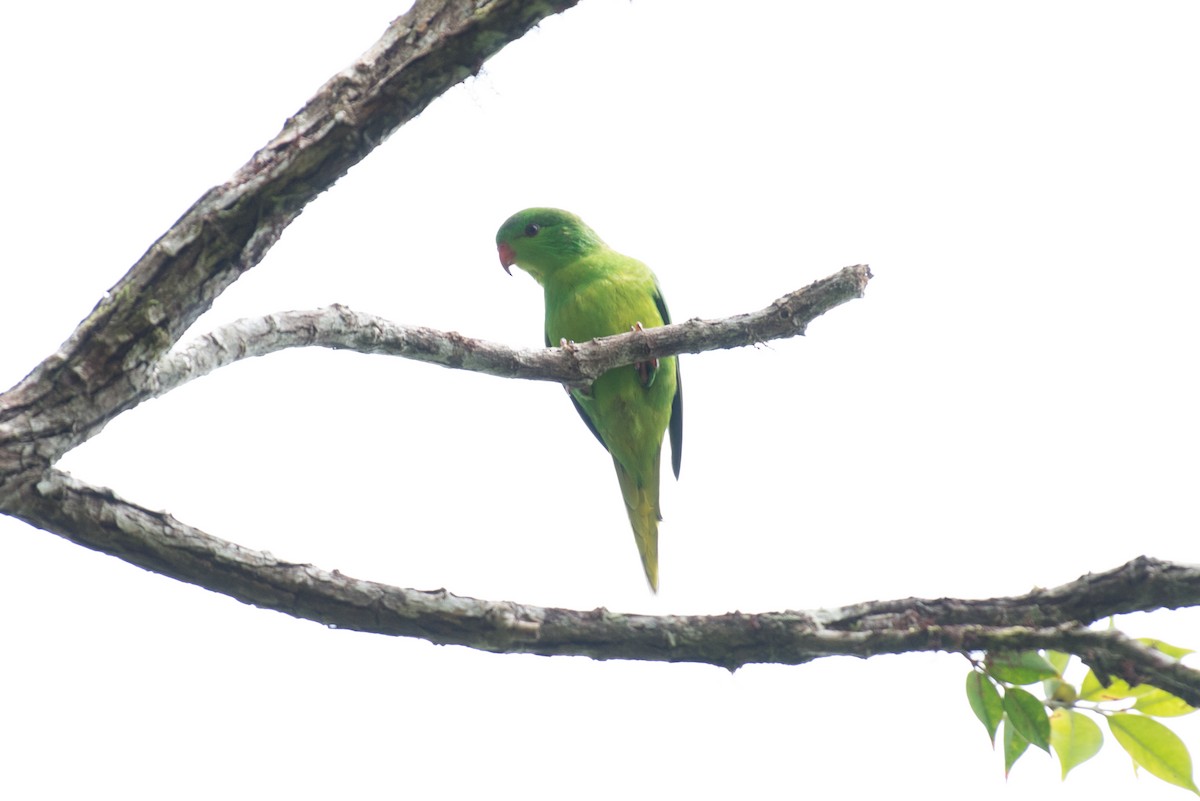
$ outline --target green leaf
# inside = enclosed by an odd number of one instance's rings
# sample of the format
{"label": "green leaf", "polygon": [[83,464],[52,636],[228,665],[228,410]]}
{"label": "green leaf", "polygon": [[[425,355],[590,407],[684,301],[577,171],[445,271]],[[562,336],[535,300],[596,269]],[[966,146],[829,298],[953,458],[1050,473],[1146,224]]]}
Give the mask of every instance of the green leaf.
{"label": "green leaf", "polygon": [[1159,688],[1151,688],[1151,691],[1139,697],[1133,707],[1144,714],[1159,717],[1170,717],[1188,714],[1197,710],[1181,699]]}
{"label": "green leaf", "polygon": [[1010,720],[1005,720],[1003,731],[1003,741],[1005,761],[1005,776],[1007,779],[1012,767],[1028,748],[1029,743],[1016,729]]}
{"label": "green leaf", "polygon": [[1049,753],[1049,743],[1050,729],[1047,713],[1041,701],[1025,690],[1013,687],[1006,690],[1003,701],[1006,718],[1021,735],[1032,744]]}
{"label": "green leaf", "polygon": [[1196,651],[1171,645],[1154,638],[1138,638],[1138,642],[1161,652],[1177,660]]}
{"label": "green leaf", "polygon": [[1056,676],[1042,680],[1045,698],[1067,704],[1072,704],[1078,699],[1078,693],[1075,687],[1062,678],[1071,657],[1069,653],[1051,650],[1042,652],[1047,661],[1056,671]]}
{"label": "green leaf", "polygon": [[989,653],[985,660],[986,672],[1001,681],[1018,685],[1028,685],[1044,679],[1058,676],[1058,670],[1037,651],[1026,651],[1024,652],[1000,652],[995,654]]}
{"label": "green leaf", "polygon": [[1050,742],[1060,762],[1064,781],[1070,770],[1091,758],[1099,751],[1103,743],[1102,733],[1098,725],[1088,716],[1070,709],[1061,708],[1054,711],[1049,718],[1050,732]]}
{"label": "green leaf", "polygon": [[1160,779],[1200,794],[1192,778],[1192,762],[1186,747],[1180,738],[1160,722],[1143,715],[1127,713],[1115,713],[1108,716],[1109,727],[1115,739],[1130,755],[1135,763]]}
{"label": "green leaf", "polygon": [[969,704],[979,720],[983,723],[994,747],[996,731],[1003,717],[1003,702],[992,680],[979,671],[971,670],[967,677],[966,688]]}
{"label": "green leaf", "polygon": [[1136,699],[1132,708],[1156,717],[1168,717],[1188,714],[1196,709],[1177,697],[1165,691],[1147,684],[1131,686],[1122,679],[1113,679],[1109,687],[1102,687],[1092,671],[1088,671],[1080,688],[1079,699],[1098,702],[1131,699]]}
{"label": "green leaf", "polygon": [[1089,670],[1080,687],[1079,697],[1084,700],[1101,702],[1134,698],[1147,694],[1153,689],[1147,685],[1139,685],[1131,687],[1126,681],[1113,677],[1108,687],[1102,686],[1094,672]]}
{"label": "green leaf", "polygon": [[1102,686],[1093,670],[1089,669],[1082,682],[1079,689],[1080,698],[1085,700],[1094,701],[1107,700],[1101,696],[1105,688]]}
{"label": "green leaf", "polygon": [[[1080,699],[1099,702],[1129,699],[1136,699],[1132,708],[1149,715],[1160,717],[1178,716],[1192,712],[1195,708],[1190,706],[1180,699],[1161,689],[1145,684],[1131,686],[1124,680],[1113,678],[1109,687],[1103,687],[1093,671],[1089,671],[1080,686]],[[1168,644],[1154,638],[1139,638],[1138,642],[1177,660],[1193,651]]]}
{"label": "green leaf", "polygon": [[1072,654],[1050,650],[1043,653],[1046,659],[1057,672],[1057,675],[1061,677],[1065,671]]}
{"label": "green leaf", "polygon": [[1043,687],[1044,693],[1047,699],[1059,702],[1065,704],[1073,704],[1078,698],[1078,694],[1074,686],[1067,682],[1059,678],[1052,678],[1043,681]]}

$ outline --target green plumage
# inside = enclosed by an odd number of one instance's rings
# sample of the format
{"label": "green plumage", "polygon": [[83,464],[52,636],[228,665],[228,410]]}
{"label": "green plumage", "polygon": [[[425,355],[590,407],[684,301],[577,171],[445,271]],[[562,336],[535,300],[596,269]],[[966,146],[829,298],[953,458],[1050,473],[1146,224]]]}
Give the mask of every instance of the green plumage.
{"label": "green plumage", "polygon": [[[671,322],[654,274],[641,262],[611,250],[580,218],[559,209],[531,208],[513,215],[498,231],[496,241],[505,270],[515,264],[535,278],[545,289],[545,338],[548,346],[557,346],[561,341],[580,342]],[[570,395],[584,421],[611,454],[647,579],[656,592],[658,584],[659,463],[664,433],[670,429],[674,473],[678,478],[682,443],[682,398],[677,358],[669,358],[617,368],[604,373],[587,392],[573,390]]]}

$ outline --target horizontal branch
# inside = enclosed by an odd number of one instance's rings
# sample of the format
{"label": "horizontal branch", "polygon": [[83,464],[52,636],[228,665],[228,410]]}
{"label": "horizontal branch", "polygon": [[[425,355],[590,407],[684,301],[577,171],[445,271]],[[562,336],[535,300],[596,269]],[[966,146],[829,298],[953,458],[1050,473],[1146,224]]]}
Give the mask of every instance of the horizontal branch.
{"label": "horizontal branch", "polygon": [[[21,514],[27,522],[136,565],[259,606],[334,627],[466,646],[492,652],[587,656],[592,658],[708,663],[732,670],[749,663],[801,664],[824,656],[843,655],[862,657],[918,651],[969,651],[1050,648],[1078,654],[1087,662],[1131,682],[1158,685],[1194,705],[1200,705],[1200,672],[1168,659],[1117,632],[1088,630],[1085,625],[1112,614],[1200,604],[1200,569],[1143,557],[1098,577],[1086,576],[1046,594],[1078,596],[1075,608],[1090,610],[1083,618],[1052,627],[1013,618],[1012,610],[1027,607],[1029,596],[992,600],[971,619],[961,613],[975,602],[948,599],[871,602],[840,609],[703,616],[661,616],[542,607],[394,587],[294,563],[216,538],[162,513],[148,510],[54,470],[37,485],[37,500]],[[1147,598],[1131,587],[1127,598],[1111,592],[1117,576],[1153,576],[1169,604]],[[888,626],[870,610],[888,610],[894,621]]]}
{"label": "horizontal branch", "polygon": [[778,299],[759,311],[716,320],[696,320],[579,343],[567,348],[521,349],[429,328],[404,325],[337,305],[315,310],[282,312],[235,321],[200,337],[159,361],[138,400],[159,396],[187,382],[242,359],[261,356],[287,349],[314,346],[396,356],[503,377],[560,382],[571,385],[587,385],[609,369],[651,358],[736,347],[804,334],[809,323],[826,311],[862,295],[872,274],[866,264],[849,267]]}

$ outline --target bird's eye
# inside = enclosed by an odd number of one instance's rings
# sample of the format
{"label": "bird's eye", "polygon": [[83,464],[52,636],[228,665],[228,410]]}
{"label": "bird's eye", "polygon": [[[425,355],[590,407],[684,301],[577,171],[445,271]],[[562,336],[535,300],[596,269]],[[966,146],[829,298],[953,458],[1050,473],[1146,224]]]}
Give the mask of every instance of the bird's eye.
{"label": "bird's eye", "polygon": [[540,230],[540,226],[535,223],[531,223],[524,228],[524,234],[528,237],[532,237],[536,235]]}

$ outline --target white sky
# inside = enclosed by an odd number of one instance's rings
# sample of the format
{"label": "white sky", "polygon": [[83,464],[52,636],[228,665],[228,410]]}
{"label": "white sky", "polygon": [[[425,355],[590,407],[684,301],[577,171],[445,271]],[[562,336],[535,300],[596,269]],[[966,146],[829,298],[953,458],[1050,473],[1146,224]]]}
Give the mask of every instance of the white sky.
{"label": "white sky", "polygon": [[[1197,347],[1200,15],[1193,3],[747,3],[587,0],[490,60],[483,74],[448,93],[305,211],[263,263],[224,295],[196,331],[245,315],[338,302],[393,318],[530,347],[541,343],[541,293],[531,279],[502,273],[492,239],[499,222],[526,205],[559,205],[579,213],[613,245],[655,268],[677,320],[746,312],[851,263],[870,262],[876,275],[865,298],[829,313],[802,339],[684,359],[686,426],[682,481],[665,486],[660,596],[647,592],[610,464],[559,389],[344,353],[294,352],[236,365],[127,414],[62,463],[69,471],[229,540],[366,579],[539,604],[665,613],[812,608],[894,596],[1008,596],[1113,567],[1139,554],[1197,562]],[[922,655],[742,669],[506,656],[325,629],[144,572],[5,518],[0,520],[8,623],[1,669],[0,796],[77,799],[118,787],[123,798],[374,797],[817,797],[833,791],[874,798],[915,791],[928,798],[1181,798],[1183,791],[1134,774],[1114,741],[1063,785],[1051,757],[1027,754],[1008,783],[961,691],[967,663],[956,655]],[[226,179],[330,76],[365,50],[401,8],[385,2],[209,4],[23,4],[0,25],[5,101],[5,290],[0,299],[0,384],[9,387],[52,350],[166,227],[209,187]],[[1125,630],[1200,648],[1200,613],[1164,613],[1121,620]],[[1171,723],[1200,755],[1200,725],[1187,718]]]}

